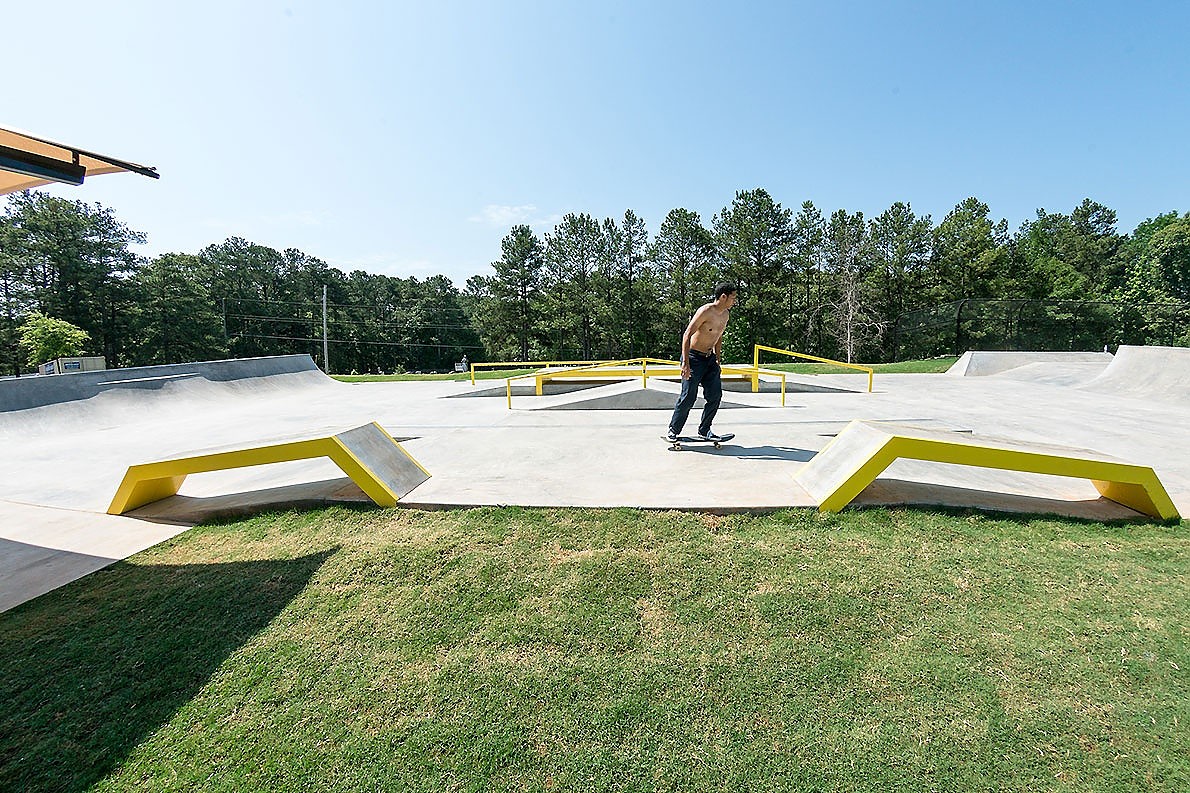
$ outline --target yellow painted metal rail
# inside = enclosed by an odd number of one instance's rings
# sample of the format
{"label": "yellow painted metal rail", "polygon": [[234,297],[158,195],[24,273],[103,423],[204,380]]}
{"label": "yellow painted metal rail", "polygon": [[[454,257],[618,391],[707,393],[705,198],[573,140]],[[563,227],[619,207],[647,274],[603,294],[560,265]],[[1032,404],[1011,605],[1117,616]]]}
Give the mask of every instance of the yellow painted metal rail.
{"label": "yellow painted metal rail", "polygon": [[482,362],[472,363],[470,367],[470,377],[472,386],[476,384],[475,376],[477,368],[522,368],[535,366],[540,367],[571,366],[583,366],[599,362],[583,361],[516,361],[512,362]]}
{"label": "yellow painted metal rail", "polygon": [[868,376],[868,393],[872,392],[873,386],[874,368],[839,361],[758,344],[754,346],[754,354],[753,367],[759,369],[760,353],[764,351],[841,367],[866,372]]}
{"label": "yellow painted metal rail", "polygon": [[322,457],[329,457],[379,506],[392,506],[417,485],[429,478],[430,474],[381,427],[374,423],[328,434],[208,451],[186,456],[129,466],[107,511],[111,514],[122,514],[141,506],[176,494],[189,474]]}
{"label": "yellow painted metal rail", "polygon": [[[647,382],[650,377],[672,378],[681,376],[681,366],[679,361],[643,357],[611,361],[602,361],[550,371],[540,371],[506,378],[506,393],[508,409],[512,409],[512,381],[534,378],[536,395],[542,395],[545,382],[560,378],[641,378],[643,388],[647,387]],[[720,365],[722,374],[739,376],[753,380],[753,391],[757,390],[757,379],[762,375],[779,379],[781,383],[781,404],[785,407],[787,374],[777,370],[760,369],[743,365]]]}
{"label": "yellow painted metal rail", "polygon": [[1151,467],[1124,462],[1093,451],[991,438],[976,438],[900,425],[853,420],[844,430],[794,477],[817,502],[820,510],[834,512],[842,509],[896,460],[903,458],[960,465],[1089,479],[1102,496],[1150,516],[1163,520],[1177,520],[1179,512]]}

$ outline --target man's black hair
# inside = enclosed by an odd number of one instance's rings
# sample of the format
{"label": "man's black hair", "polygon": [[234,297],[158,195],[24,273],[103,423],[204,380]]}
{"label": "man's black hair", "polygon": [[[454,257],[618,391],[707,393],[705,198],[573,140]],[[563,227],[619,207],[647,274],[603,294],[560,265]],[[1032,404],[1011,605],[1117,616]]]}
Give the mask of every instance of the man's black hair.
{"label": "man's black hair", "polygon": [[719,297],[737,292],[738,288],[735,284],[727,283],[722,283],[717,285],[714,292],[714,300],[718,300]]}

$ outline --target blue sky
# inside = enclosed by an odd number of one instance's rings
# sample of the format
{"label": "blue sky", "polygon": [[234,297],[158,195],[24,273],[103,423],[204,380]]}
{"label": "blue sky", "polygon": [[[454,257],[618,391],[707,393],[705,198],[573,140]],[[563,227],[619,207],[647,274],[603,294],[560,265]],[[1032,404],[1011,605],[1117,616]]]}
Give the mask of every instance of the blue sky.
{"label": "blue sky", "polygon": [[423,277],[444,272],[461,287],[469,275],[486,272],[512,222],[526,222],[545,232],[567,211],[619,217],[630,207],[646,220],[652,234],[672,207],[698,210],[706,223],[741,189],[763,187],[788,208],[810,199],[827,214],[839,207],[873,216],[900,200],[938,221],[959,201],[974,194],[1015,228],[1039,209],[1068,212],[1086,196],[1117,210],[1122,232],[1159,212],[1190,209],[1190,61],[1185,44],[1190,2],[903,2],[787,3],[633,2],[210,2],[206,3],[114,2],[17,3],[0,17],[7,32],[0,124],[160,168],[160,182],[130,175],[96,177],[81,188],[52,187],[54,193],[105,204],[150,239],[142,252],[193,251],[234,234],[278,248],[296,247],[341,269]]}

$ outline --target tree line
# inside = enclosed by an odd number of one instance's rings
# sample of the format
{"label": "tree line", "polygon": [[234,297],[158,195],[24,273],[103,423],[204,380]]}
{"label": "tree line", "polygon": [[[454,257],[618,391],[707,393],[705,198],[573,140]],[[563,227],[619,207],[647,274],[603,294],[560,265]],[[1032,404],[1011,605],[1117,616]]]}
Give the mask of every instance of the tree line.
{"label": "tree line", "polygon": [[1115,211],[1088,198],[1067,214],[1041,211],[1014,232],[975,197],[960,202],[939,223],[899,201],[873,218],[841,209],[826,215],[808,200],[795,210],[783,206],[762,188],[740,192],[707,222],[688,208],[670,210],[654,235],[634,211],[601,220],[587,213],[569,213],[544,235],[518,224],[505,236],[490,275],[476,275],[460,290],[441,274],[421,280],[339,270],[296,249],[278,250],[234,237],[192,253],[169,253],[146,259],[131,251],[145,236],[122,223],[110,208],[31,192],[10,195],[0,219],[0,369],[14,374],[28,369],[18,344],[23,323],[38,315],[68,322],[87,333],[87,353],[103,354],[111,367],[306,352],[322,362],[324,288],[331,371],[445,370],[466,354],[471,360],[613,359],[644,355],[674,357],[687,320],[720,281],[738,284],[741,295],[725,340],[725,357],[743,361],[757,342],[839,359],[876,362],[945,351],[949,321],[905,321],[946,306],[958,306],[954,343],[999,343],[962,315],[965,306],[1037,301],[1050,324],[1097,314],[1091,336],[1034,341],[1033,347],[1060,348],[1063,344],[1190,343],[1184,308],[1190,300],[1190,213],[1169,212],[1143,221],[1130,234],[1118,231]]}
{"label": "tree line", "polygon": [[[527,225],[514,226],[505,238],[492,275],[472,277],[466,287],[487,352],[498,357],[597,359],[676,354],[684,327],[696,306],[708,298],[717,282],[737,283],[741,293],[724,341],[725,358],[747,360],[754,342],[845,360],[892,361],[906,353],[941,352],[939,338],[951,329],[902,319],[926,307],[967,303],[983,305],[1006,301],[1044,301],[1048,321],[1097,302],[1113,307],[1110,318],[1096,323],[1098,343],[1190,343],[1183,312],[1180,327],[1169,327],[1168,305],[1184,307],[1190,298],[1190,213],[1169,212],[1143,222],[1130,234],[1119,233],[1115,211],[1088,199],[1067,214],[1040,211],[1014,233],[977,198],[963,200],[938,223],[899,201],[873,218],[839,209],[828,216],[807,200],[795,211],[778,203],[766,190],[741,191],[707,223],[687,208],[671,210],[652,239],[635,212],[599,221],[585,213],[568,214],[550,231],[539,237]],[[968,319],[966,341],[978,342],[991,336]],[[905,327],[912,327],[915,338],[904,338]],[[1051,347],[1062,341],[1038,339]]]}
{"label": "tree line", "polygon": [[111,208],[29,192],[11,195],[0,219],[0,367],[12,375],[29,369],[18,345],[21,326],[31,316],[44,315],[71,323],[88,334],[86,353],[103,355],[111,367],[299,353],[309,353],[322,363],[324,285],[330,367],[333,372],[445,369],[465,354],[481,358],[483,349],[457,288],[442,274],[421,280],[353,271],[348,274],[296,249],[277,250],[234,237],[192,253],[168,253],[150,258],[136,256],[129,247],[145,238],[119,221]]}

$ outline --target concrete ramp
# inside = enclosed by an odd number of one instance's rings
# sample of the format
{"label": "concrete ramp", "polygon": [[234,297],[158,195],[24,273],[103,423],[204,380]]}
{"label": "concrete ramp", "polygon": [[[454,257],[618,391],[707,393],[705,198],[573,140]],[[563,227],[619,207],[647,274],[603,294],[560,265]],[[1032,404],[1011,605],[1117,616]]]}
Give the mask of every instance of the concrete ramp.
{"label": "concrete ramp", "polygon": [[[545,396],[522,400],[518,405],[514,400],[514,407],[536,410],[673,410],[680,392],[679,384],[661,380],[650,380],[647,387],[643,387],[638,379],[601,386],[579,392],[550,397]],[[753,407],[724,399],[720,409]],[[699,410],[705,403],[700,395],[693,410]]]}
{"label": "concrete ramp", "polygon": [[[1089,479],[1102,496],[1154,518],[1173,521],[1180,515],[1152,467],[1128,463],[1095,451],[1009,439],[951,433],[899,424],[854,420],[794,477],[823,511],[838,511],[847,505],[897,459],[908,459],[965,466]],[[978,487],[981,474],[972,470],[969,480]],[[941,496],[935,503],[946,503]]]}
{"label": "concrete ramp", "polygon": [[[458,398],[487,397],[505,399],[507,395],[507,386],[504,381],[498,381],[499,385],[491,385],[490,381],[482,386],[478,385],[473,387],[468,384],[465,391],[446,395],[442,398]],[[557,382],[551,381],[543,384],[543,396],[548,396],[579,391],[596,387],[601,384],[594,382]],[[536,385],[528,379],[512,384],[512,393],[513,397],[522,396],[536,396]]]}
{"label": "concrete ramp", "polygon": [[220,390],[230,393],[242,392],[289,391],[296,385],[343,385],[325,376],[308,355],[289,355],[259,358],[227,360],[14,378],[0,381],[0,413],[26,410],[58,404],[84,401],[108,394],[130,394],[136,397],[160,396],[165,391],[172,398],[188,388],[201,391],[197,384],[222,385]]}
{"label": "concrete ramp", "polygon": [[1096,352],[1052,352],[1030,351],[968,351],[946,371],[947,376],[974,377],[994,375],[1031,364],[1065,365],[1070,364],[1091,364],[1098,363],[1105,366],[1113,359],[1110,353]]}
{"label": "concrete ramp", "polygon": [[1022,365],[991,376],[997,379],[1003,379],[1057,386],[1070,387],[1087,383],[1099,376],[1110,364],[1110,360],[1082,363],[1077,362],[1063,363],[1038,362]]}
{"label": "concrete ramp", "polygon": [[1190,348],[1150,346],[1135,346],[1123,345],[1118,350],[1111,364],[1097,377],[1082,386],[1085,390],[1175,405],[1190,406]]}

